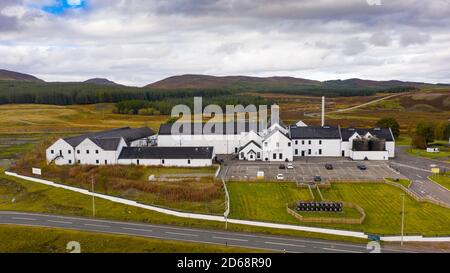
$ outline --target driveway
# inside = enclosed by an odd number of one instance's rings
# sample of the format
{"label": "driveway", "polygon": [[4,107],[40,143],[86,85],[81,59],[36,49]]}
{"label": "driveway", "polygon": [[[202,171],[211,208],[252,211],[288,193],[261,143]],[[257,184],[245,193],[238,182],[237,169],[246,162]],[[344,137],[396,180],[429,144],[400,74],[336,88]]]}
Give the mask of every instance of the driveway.
{"label": "driveway", "polygon": [[[226,180],[229,181],[237,180],[241,181],[252,180],[257,180],[257,172],[264,172],[264,177],[266,181],[277,181],[277,174],[283,174],[286,181],[305,183],[313,182],[315,176],[321,176],[322,181],[368,181],[382,180],[385,178],[405,178],[404,176],[392,170],[386,162],[364,162],[368,169],[363,171],[356,167],[361,163],[344,159],[330,158],[313,158],[306,160],[302,159],[291,163],[294,169],[279,169],[280,165],[288,165],[285,163],[249,162],[233,160],[227,162],[227,170],[224,174]],[[325,167],[326,163],[331,163],[335,169],[328,171]]]}
{"label": "driveway", "polygon": [[396,150],[396,159],[391,161],[391,165],[396,168],[399,172],[412,181],[411,190],[421,196],[434,198],[436,200],[450,204],[450,192],[446,189],[438,184],[427,179],[431,174],[431,165],[435,165],[443,170],[450,170],[450,164],[440,161],[423,158],[414,157],[407,154],[405,150],[409,147],[398,147]]}

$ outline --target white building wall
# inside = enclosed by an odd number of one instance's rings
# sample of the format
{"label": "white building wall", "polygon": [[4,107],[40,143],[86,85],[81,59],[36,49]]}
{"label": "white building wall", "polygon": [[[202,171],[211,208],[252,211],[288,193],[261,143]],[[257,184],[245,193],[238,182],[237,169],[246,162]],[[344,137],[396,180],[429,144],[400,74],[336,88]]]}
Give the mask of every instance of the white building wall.
{"label": "white building wall", "polygon": [[[248,160],[252,161],[259,160],[263,160],[263,153],[262,149],[253,143],[251,143],[242,150],[239,153],[239,159],[242,160]],[[249,154],[250,151],[254,151],[254,154],[252,159]],[[257,157],[258,155],[259,152],[260,158]]]}
{"label": "white building wall", "polygon": [[76,159],[75,163],[85,165],[112,165],[116,164],[122,148],[126,146],[125,140],[124,142],[123,138],[118,146],[117,150],[113,151],[106,151],[101,148],[89,139],[85,139],[84,141],[79,144],[76,148],[75,159]]}
{"label": "white building wall", "polygon": [[395,158],[395,141],[388,141],[390,142],[386,142],[386,149],[388,152],[389,158]]}
{"label": "white building wall", "polygon": [[203,147],[207,146],[210,147],[214,147],[215,154],[233,154],[238,152],[240,147],[241,147],[240,143],[241,135],[158,135],[158,147]]}
{"label": "white building wall", "polygon": [[[268,138],[263,141],[263,161],[283,162],[286,161],[293,161],[293,148],[292,141],[284,135],[278,131],[272,135]],[[281,159],[280,157],[281,154]]]}
{"label": "white building wall", "polygon": [[190,159],[190,163],[188,159],[119,159],[117,164],[126,165],[132,165],[151,166],[155,166],[176,167],[203,167],[212,166],[212,159]]}
{"label": "white building wall", "polygon": [[62,155],[62,157],[60,157],[56,160],[54,161],[56,165],[63,165],[74,164],[75,162],[75,151],[73,147],[64,140],[60,139],[57,141],[51,146],[46,150],[46,155],[47,163],[49,163],[54,160],[54,159],[60,155]]}
{"label": "white building wall", "polygon": [[378,161],[387,160],[389,159],[389,155],[387,151],[351,151],[350,154],[350,158],[357,161],[365,160],[367,157],[367,160]]}
{"label": "white building wall", "polygon": [[[309,140],[295,139],[293,140],[294,154],[295,157],[301,157],[303,152],[306,157],[341,157],[341,139],[326,139],[322,140],[316,139]],[[311,152],[309,155],[309,150]]]}

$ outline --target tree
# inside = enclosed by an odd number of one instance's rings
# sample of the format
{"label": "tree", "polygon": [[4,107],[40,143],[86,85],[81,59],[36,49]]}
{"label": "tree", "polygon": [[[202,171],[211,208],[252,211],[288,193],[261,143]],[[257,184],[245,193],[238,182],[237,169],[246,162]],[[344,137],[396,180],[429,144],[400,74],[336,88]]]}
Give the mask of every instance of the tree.
{"label": "tree", "polygon": [[434,123],[425,121],[421,121],[417,124],[416,129],[416,135],[419,136],[420,136],[425,140],[426,144],[433,142],[434,142],[435,138],[435,127],[436,127]]}
{"label": "tree", "polygon": [[450,124],[449,124],[446,122],[440,122],[436,125],[435,130],[435,139],[440,140],[448,140],[448,138],[445,134],[446,129]]}
{"label": "tree", "polygon": [[447,124],[446,128],[444,130],[444,140],[449,140],[450,138],[450,124]]}
{"label": "tree", "polygon": [[381,118],[376,124],[377,127],[384,128],[391,128],[393,134],[395,138],[398,138],[400,135],[400,126],[396,119],[394,118]]}
{"label": "tree", "polygon": [[422,136],[417,134],[413,136],[411,144],[414,147],[420,149],[425,149],[427,148],[427,144],[426,139]]}

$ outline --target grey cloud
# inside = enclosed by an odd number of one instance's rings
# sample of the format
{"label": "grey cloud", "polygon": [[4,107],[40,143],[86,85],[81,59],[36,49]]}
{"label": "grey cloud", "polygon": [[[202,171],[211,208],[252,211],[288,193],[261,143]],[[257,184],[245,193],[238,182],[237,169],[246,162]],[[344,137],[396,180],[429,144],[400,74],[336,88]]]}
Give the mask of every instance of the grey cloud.
{"label": "grey cloud", "polygon": [[430,41],[431,40],[431,36],[429,34],[410,31],[406,31],[401,34],[400,42],[402,46],[419,45],[424,44]]}
{"label": "grey cloud", "polygon": [[359,38],[352,38],[344,42],[343,47],[343,54],[350,56],[356,55],[361,53],[365,51],[367,47],[366,46]]}
{"label": "grey cloud", "polygon": [[377,33],[373,33],[369,40],[371,44],[376,46],[385,47],[392,43],[392,39],[387,33],[383,32],[375,32]]}

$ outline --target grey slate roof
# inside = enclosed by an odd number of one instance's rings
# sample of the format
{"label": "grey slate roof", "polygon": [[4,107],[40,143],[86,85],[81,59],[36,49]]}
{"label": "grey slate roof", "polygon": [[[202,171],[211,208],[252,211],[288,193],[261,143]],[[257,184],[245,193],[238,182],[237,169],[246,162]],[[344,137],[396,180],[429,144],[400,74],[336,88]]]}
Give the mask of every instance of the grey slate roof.
{"label": "grey slate roof", "polygon": [[253,140],[252,140],[249,142],[238,151],[242,151],[243,150],[251,144],[253,144],[257,146],[257,147],[261,149],[262,148],[261,145],[260,145]]}
{"label": "grey slate roof", "polygon": [[327,126],[323,127],[299,127],[294,125],[290,127],[290,134],[292,139],[341,139],[341,134],[340,136],[339,128],[335,127],[331,127]]}
{"label": "grey slate roof", "polygon": [[128,145],[133,141],[154,135],[154,132],[150,128],[146,127],[140,128],[134,128],[126,127],[104,131],[86,134],[78,136],[63,139],[73,147],[77,146],[83,141],[88,138],[92,140],[95,139],[103,139],[120,138],[124,138],[124,139]]}
{"label": "grey slate roof", "polygon": [[102,139],[96,138],[88,138],[92,141],[98,146],[104,150],[107,151],[116,151],[120,143],[121,139],[122,138],[100,138]]}
{"label": "grey slate roof", "polygon": [[[229,123],[208,123],[208,126],[212,126],[211,127],[212,134],[218,135],[233,134],[231,133],[227,133],[231,130],[236,136],[243,132],[249,132],[252,130],[259,132],[260,130],[260,124],[257,122],[237,122],[233,123],[227,122]],[[173,124],[164,124],[160,126],[159,135],[172,135],[172,130]],[[194,123],[190,123],[190,129],[191,127],[190,134],[192,135],[201,135],[203,131],[198,131]],[[180,128],[180,131],[176,133],[176,135],[181,134],[186,135],[188,134],[187,129],[189,125],[187,125]],[[217,128],[222,128],[222,132],[217,132]],[[205,124],[202,124],[201,128],[204,128]]]}
{"label": "grey slate roof", "polygon": [[118,159],[211,159],[213,154],[213,147],[124,147]]}
{"label": "grey slate roof", "polygon": [[380,139],[383,139],[387,141],[394,141],[394,138],[389,128],[373,128],[369,129],[353,128],[341,128],[342,140],[344,141],[348,141],[350,137],[354,135],[356,131],[359,135],[363,136],[369,132],[372,135]]}

